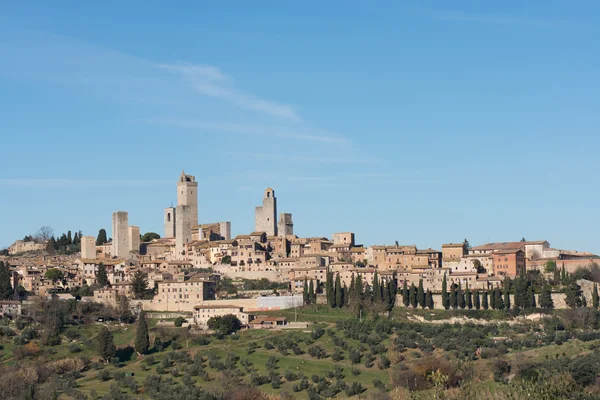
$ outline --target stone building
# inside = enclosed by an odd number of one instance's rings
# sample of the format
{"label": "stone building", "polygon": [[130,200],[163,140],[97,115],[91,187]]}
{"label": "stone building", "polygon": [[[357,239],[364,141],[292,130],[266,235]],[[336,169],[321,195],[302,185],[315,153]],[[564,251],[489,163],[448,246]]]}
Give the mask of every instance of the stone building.
{"label": "stone building", "polygon": [[153,300],[154,303],[163,304],[166,306],[167,303],[200,303],[206,300],[211,300],[215,299],[216,281],[208,280],[201,278],[190,278],[182,276],[175,280],[167,280],[158,282],[158,291]]}
{"label": "stone building", "polygon": [[198,225],[192,228],[192,240],[205,240],[210,241],[231,240],[231,222],[225,221],[226,222],[207,223]]}
{"label": "stone building", "polygon": [[132,252],[139,253],[140,247],[140,228],[137,226],[129,226],[128,229],[128,246],[129,252]]}
{"label": "stone building", "polygon": [[163,238],[175,238],[176,232],[175,222],[176,220],[176,207],[169,207],[164,209],[164,233]]}
{"label": "stone building", "polygon": [[263,199],[263,205],[255,208],[255,231],[260,232],[265,232],[269,236],[277,236],[277,202],[273,188],[266,188]]}
{"label": "stone building", "polygon": [[504,250],[498,250],[493,253],[493,266],[494,274],[498,276],[506,276],[515,277],[525,272],[526,263],[525,258],[525,251],[518,249],[508,249]]}
{"label": "stone building", "polygon": [[455,243],[442,244],[442,263],[451,262],[459,262],[463,256],[467,254],[467,251],[464,243],[454,244]]}
{"label": "stone building", "polygon": [[292,236],[294,233],[293,234],[293,229],[292,214],[290,213],[281,213],[280,215],[280,219],[279,219],[277,231],[278,231],[278,235],[282,237]]}
{"label": "stone building", "polygon": [[243,312],[243,307],[232,305],[225,305],[198,305],[194,306],[193,319],[196,324],[203,328],[207,328],[207,323],[210,318],[215,317],[221,317],[230,314],[235,315],[245,326],[248,322],[249,318],[248,314]]}
{"label": "stone building", "polygon": [[41,243],[33,240],[29,241],[17,240],[8,248],[9,255],[13,255],[33,251],[45,250],[47,245],[46,242]]}
{"label": "stone building", "polygon": [[81,239],[81,258],[86,259],[97,259],[96,247],[96,243],[95,245],[96,239],[92,236],[83,236]]}
{"label": "stone building", "polygon": [[129,248],[130,244],[129,240],[128,213],[124,211],[117,211],[112,214],[112,247],[113,245],[112,255],[121,258],[125,259],[129,258]]}

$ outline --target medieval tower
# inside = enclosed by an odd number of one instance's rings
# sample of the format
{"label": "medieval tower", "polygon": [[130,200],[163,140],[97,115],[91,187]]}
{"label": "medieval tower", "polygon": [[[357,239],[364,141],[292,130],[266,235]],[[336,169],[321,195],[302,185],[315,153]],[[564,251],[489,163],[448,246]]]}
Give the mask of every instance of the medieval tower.
{"label": "medieval tower", "polygon": [[112,214],[112,255],[122,259],[129,259],[129,244],[128,212],[123,211],[117,211]]}
{"label": "medieval tower", "polygon": [[293,235],[293,229],[292,214],[290,213],[280,213],[280,219],[279,219],[277,231],[279,236],[284,237]]}
{"label": "medieval tower", "polygon": [[[183,258],[184,252],[185,244],[191,241],[192,237],[192,228],[198,226],[198,182],[195,181],[195,177],[191,175],[187,175],[182,170],[177,186],[177,206],[173,216],[175,221],[176,255],[177,258]],[[164,226],[167,227],[166,221]]]}
{"label": "medieval tower", "polygon": [[267,188],[264,194],[262,206],[256,207],[255,212],[255,232],[266,232],[268,236],[277,236],[277,204],[274,191],[272,188]]}

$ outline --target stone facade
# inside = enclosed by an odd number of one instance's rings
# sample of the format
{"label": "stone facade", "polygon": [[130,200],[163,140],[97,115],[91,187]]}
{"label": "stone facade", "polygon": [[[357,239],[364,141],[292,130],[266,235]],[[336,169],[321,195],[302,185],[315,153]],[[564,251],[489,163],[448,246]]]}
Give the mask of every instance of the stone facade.
{"label": "stone facade", "polygon": [[13,255],[33,251],[44,250],[46,247],[46,243],[41,243],[34,241],[29,241],[17,240],[8,248],[9,254]]}
{"label": "stone facade", "polygon": [[342,232],[340,233],[334,233],[332,236],[334,246],[335,245],[346,245],[349,247],[354,247],[355,245],[355,234],[351,232]]}
{"label": "stone facade", "polygon": [[193,318],[195,323],[201,327],[206,328],[208,320],[213,317],[224,316],[230,314],[235,315],[244,325],[248,323],[249,318],[248,314],[243,312],[243,307],[232,305],[198,305],[194,307]]}
{"label": "stone facade", "polygon": [[164,209],[164,233],[163,238],[174,238],[176,234],[176,207],[169,207]]}
{"label": "stone facade", "polygon": [[264,194],[262,206],[256,207],[255,212],[255,231],[260,232],[265,232],[269,236],[277,236],[277,222],[276,218],[277,214],[277,203],[274,190],[271,188],[267,188]]}
{"label": "stone facade", "polygon": [[192,240],[192,228],[198,225],[198,211],[197,192],[198,184],[195,180],[194,176],[185,174],[183,171],[177,184],[177,203],[175,224],[176,252],[175,257],[180,258],[185,256],[185,245]]}
{"label": "stone facade", "polygon": [[129,258],[129,240],[128,217],[128,213],[123,211],[113,212],[112,219],[112,235],[113,239],[112,244],[113,248],[112,255],[121,258],[125,259]]}
{"label": "stone facade", "polygon": [[83,236],[81,239],[81,257],[85,259],[97,259],[96,246],[95,244],[96,240],[93,236]]}

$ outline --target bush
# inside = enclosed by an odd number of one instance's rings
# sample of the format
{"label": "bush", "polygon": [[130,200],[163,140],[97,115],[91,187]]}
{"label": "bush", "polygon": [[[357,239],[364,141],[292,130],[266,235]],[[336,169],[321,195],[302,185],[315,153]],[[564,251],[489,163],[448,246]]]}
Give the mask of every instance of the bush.
{"label": "bush", "polygon": [[74,343],[70,343],[68,346],[68,349],[70,353],[77,353],[82,351],[82,349],[78,344]]}
{"label": "bush", "polygon": [[177,327],[182,327],[183,323],[187,322],[185,318],[181,317],[177,317],[174,322],[174,326]]}
{"label": "bush", "polygon": [[363,392],[365,390],[364,389],[361,384],[357,382],[353,382],[352,385],[347,387],[345,391],[345,392],[348,396],[352,396],[357,395]]}
{"label": "bush", "polygon": [[390,377],[392,387],[402,387],[412,391],[422,390],[427,389],[429,385],[425,377],[411,369],[396,368],[393,372]]}
{"label": "bush", "polygon": [[382,355],[379,360],[378,364],[378,368],[381,369],[386,369],[390,367],[391,363],[389,359],[389,358],[384,355]]}
{"label": "bush", "polygon": [[361,371],[360,369],[356,367],[352,367],[351,370],[352,375],[356,376],[360,375]]}
{"label": "bush", "polygon": [[314,345],[316,346],[311,346],[308,350],[309,355],[313,357],[318,359],[322,359],[326,357],[327,355],[326,350],[322,347],[318,345]]}
{"label": "bush", "polygon": [[381,390],[386,390],[385,384],[379,379],[377,378],[372,381],[374,387]]}
{"label": "bush", "polygon": [[108,381],[111,377],[110,373],[106,370],[101,370],[96,374],[96,378],[101,381]]}
{"label": "bush", "polygon": [[317,326],[312,332],[311,334],[311,338],[314,340],[318,340],[325,332],[323,328],[321,326]]}

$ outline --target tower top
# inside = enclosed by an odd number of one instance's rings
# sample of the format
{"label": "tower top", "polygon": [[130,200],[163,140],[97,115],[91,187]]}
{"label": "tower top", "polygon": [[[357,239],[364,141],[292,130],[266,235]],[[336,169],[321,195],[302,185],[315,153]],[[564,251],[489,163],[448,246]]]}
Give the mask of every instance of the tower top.
{"label": "tower top", "polygon": [[195,182],[195,176],[185,174],[185,172],[183,169],[179,180],[181,182]]}
{"label": "tower top", "polygon": [[275,195],[274,190],[270,187],[268,187],[265,191],[264,197],[274,197]]}

